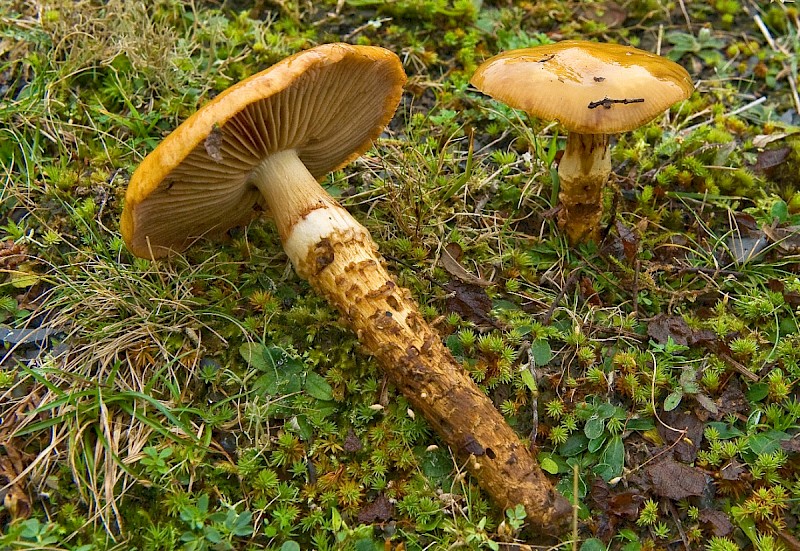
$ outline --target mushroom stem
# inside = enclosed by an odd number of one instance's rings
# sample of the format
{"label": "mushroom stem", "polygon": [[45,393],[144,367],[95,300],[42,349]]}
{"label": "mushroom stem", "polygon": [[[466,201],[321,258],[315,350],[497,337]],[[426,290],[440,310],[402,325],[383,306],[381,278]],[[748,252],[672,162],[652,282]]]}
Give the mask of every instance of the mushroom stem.
{"label": "mushroom stem", "polygon": [[[502,509],[522,503],[527,512],[527,520],[540,531],[556,535],[561,532],[570,514],[570,504],[554,490],[526,445],[522,443],[490,400],[451,355],[439,337],[424,320],[408,291],[398,286],[386,270],[368,231],[330,197],[307,171],[294,152],[285,152],[271,158],[260,166],[254,179],[276,218],[284,247],[298,274],[303,277],[343,315],[367,350],[374,355],[391,381],[417,411],[421,412],[445,442],[460,456],[473,476]],[[292,193],[280,180],[293,178]]]}
{"label": "mushroom stem", "polygon": [[583,134],[572,132],[568,135],[565,151],[559,163],[558,172],[560,184],[559,200],[562,208],[558,218],[559,226],[566,231],[569,241],[573,244],[588,240],[600,241],[600,221],[602,214],[602,190],[611,172],[609,136],[605,134]]}
{"label": "mushroom stem", "polygon": [[[277,227],[282,242],[286,243],[287,237],[298,222],[311,212],[318,209],[334,209],[343,210],[329,194],[323,189],[298,156],[296,151],[292,149],[274,153],[263,160],[254,170],[250,178],[251,183],[257,187],[263,196]],[[324,217],[317,222],[324,224]]]}

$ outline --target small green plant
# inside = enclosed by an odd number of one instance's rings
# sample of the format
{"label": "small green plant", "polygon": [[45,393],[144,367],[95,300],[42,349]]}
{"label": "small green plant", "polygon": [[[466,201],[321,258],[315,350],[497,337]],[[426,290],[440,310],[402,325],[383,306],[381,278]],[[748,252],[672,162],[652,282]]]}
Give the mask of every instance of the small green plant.
{"label": "small green plant", "polygon": [[253,532],[252,514],[249,510],[238,514],[232,507],[225,510],[209,511],[209,496],[205,493],[197,498],[196,504],[184,507],[180,512],[180,519],[187,525],[187,530],[181,535],[180,540],[183,544],[182,548],[186,551],[204,551],[210,549],[230,550],[234,548],[234,542],[238,538],[251,536]]}

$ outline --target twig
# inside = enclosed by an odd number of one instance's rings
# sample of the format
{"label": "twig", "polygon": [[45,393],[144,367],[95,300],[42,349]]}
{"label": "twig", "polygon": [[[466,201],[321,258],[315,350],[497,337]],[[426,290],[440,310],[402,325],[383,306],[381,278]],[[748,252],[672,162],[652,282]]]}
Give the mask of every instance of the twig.
{"label": "twig", "polygon": [[686,550],[690,551],[691,548],[688,539],[684,530],[681,522],[674,505],[671,500],[667,500],[667,505],[670,513],[675,523],[682,541]]}
{"label": "twig", "polygon": [[573,505],[572,528],[572,547],[573,551],[577,551],[578,547],[578,523],[579,503],[578,499],[579,483],[579,468],[577,464],[573,464]]}
{"label": "twig", "polygon": [[723,360],[731,367],[736,371],[752,381],[755,382],[759,381],[760,379],[757,374],[754,373],[748,369],[725,352],[719,351],[721,352],[717,352],[717,356]]}
{"label": "twig", "polygon": [[773,51],[779,51],[774,40],[759,14],[754,14],[753,19],[759,29],[770,47]]}
{"label": "twig", "polygon": [[568,277],[558,294],[549,307],[547,312],[542,320],[542,325],[548,326],[555,310],[555,309],[564,297],[569,288],[573,286],[577,277],[578,270],[574,270]]}
{"label": "twig", "polygon": [[689,31],[689,34],[693,34],[692,31],[691,24],[691,20],[687,11],[684,0],[679,0],[679,2],[680,8],[686,22],[688,31]]}

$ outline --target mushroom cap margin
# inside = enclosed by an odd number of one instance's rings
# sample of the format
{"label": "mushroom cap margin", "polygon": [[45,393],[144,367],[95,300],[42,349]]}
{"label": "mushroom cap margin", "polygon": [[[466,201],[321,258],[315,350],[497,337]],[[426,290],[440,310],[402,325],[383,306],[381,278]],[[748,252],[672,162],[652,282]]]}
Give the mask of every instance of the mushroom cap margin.
{"label": "mushroom cap margin", "polygon": [[538,118],[557,121],[569,131],[587,134],[610,134],[632,130],[650,121],[673,104],[690,96],[693,90],[693,84],[687,71],[675,62],[649,52],[623,45],[573,40],[504,52],[485,61],[477,70],[470,82],[482,92],[515,108],[521,109]]}

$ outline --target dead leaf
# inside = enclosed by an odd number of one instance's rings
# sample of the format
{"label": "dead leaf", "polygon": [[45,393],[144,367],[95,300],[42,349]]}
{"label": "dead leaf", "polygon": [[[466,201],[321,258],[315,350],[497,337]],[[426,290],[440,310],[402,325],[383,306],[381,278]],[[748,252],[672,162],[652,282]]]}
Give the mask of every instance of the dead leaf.
{"label": "dead leaf", "polygon": [[592,306],[600,307],[604,306],[597,292],[594,287],[591,279],[583,275],[579,281],[582,300]]}
{"label": "dead leaf", "polygon": [[748,413],[751,407],[750,404],[741,388],[738,378],[733,377],[729,379],[721,395],[716,401],[718,408],[717,418],[720,419],[727,415],[741,413],[741,414]]}
{"label": "dead leaf", "polygon": [[781,448],[785,451],[793,454],[800,453],[800,435],[796,435],[789,439],[781,441]]}
{"label": "dead leaf", "polygon": [[763,232],[772,242],[776,243],[784,253],[791,254],[796,254],[800,253],[800,226],[793,226],[777,227],[763,226]]}
{"label": "dead leaf", "polygon": [[649,336],[660,344],[666,344],[670,338],[677,344],[687,346],[689,341],[692,331],[682,317],[665,314],[659,314],[649,321],[647,331]]}
{"label": "dead leaf", "polygon": [[785,146],[780,148],[765,150],[758,153],[756,163],[753,168],[756,173],[769,176],[777,167],[786,162],[791,153],[791,147]]}
{"label": "dead leaf", "polygon": [[22,263],[26,261],[28,252],[25,246],[18,244],[11,240],[6,240],[1,242],[0,243],[0,270],[6,270],[13,271]]}
{"label": "dead leaf", "polygon": [[466,270],[460,263],[460,259],[463,254],[461,247],[456,243],[450,243],[442,249],[442,253],[439,259],[440,264],[450,275],[467,284],[485,287],[492,285],[492,283],[474,275]]}
{"label": "dead leaf", "polygon": [[736,481],[740,479],[741,475],[745,472],[745,468],[743,464],[735,460],[732,460],[721,469],[719,473],[721,479],[729,481]]}
{"label": "dead leaf", "polygon": [[31,511],[31,503],[26,491],[21,483],[17,478],[24,470],[22,455],[15,447],[8,443],[3,446],[4,453],[0,455],[0,488],[4,489],[5,493],[3,500],[4,507],[9,512],[12,519],[25,519],[29,518]]}
{"label": "dead leaf", "polygon": [[705,509],[700,512],[700,520],[710,531],[712,535],[722,537],[732,534],[734,527],[730,521],[728,515],[720,511],[713,509]]}
{"label": "dead leaf", "polygon": [[489,324],[493,325],[491,318],[488,314],[492,307],[492,302],[483,287],[464,283],[457,280],[453,280],[444,286],[449,293],[446,303],[447,311],[458,313],[463,319],[479,324]]}
{"label": "dead leaf", "polygon": [[630,265],[633,265],[638,255],[639,245],[639,239],[635,232],[628,227],[618,219],[615,223],[616,230],[622,245],[624,256]]}
{"label": "dead leaf", "polygon": [[357,517],[358,523],[369,524],[377,522],[385,522],[392,518],[394,514],[394,506],[384,494],[380,494],[372,502],[365,505],[359,512]]}
{"label": "dead leaf", "polygon": [[674,500],[680,500],[692,496],[699,496],[703,495],[707,487],[706,475],[694,468],[676,461],[670,457],[646,467],[646,473],[650,480],[654,494]]}
{"label": "dead leaf", "polygon": [[601,512],[598,521],[596,536],[606,541],[616,532],[615,527],[622,519],[633,520],[638,519],[639,506],[646,498],[642,495],[632,491],[612,492],[607,483],[602,478],[597,477],[592,484],[590,498],[593,504],[593,509]]}
{"label": "dead leaf", "polygon": [[658,426],[659,434],[669,447],[674,443],[673,454],[679,461],[692,464],[695,460],[703,438],[704,424],[693,412],[673,410],[666,412],[661,412],[660,417],[664,424]]}
{"label": "dead leaf", "polygon": [[361,441],[356,435],[352,429],[350,429],[345,439],[343,446],[344,451],[351,453],[359,451],[364,447]]}
{"label": "dead leaf", "polygon": [[754,137],[752,141],[752,145],[757,148],[762,148],[771,143],[785,138],[791,134],[780,132],[779,133],[767,134],[761,134]]}
{"label": "dead leaf", "polygon": [[609,1],[594,3],[579,3],[577,16],[596,23],[602,23],[609,29],[622,25],[627,18],[628,14],[626,10],[615,2],[608,0]]}

